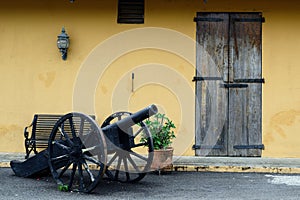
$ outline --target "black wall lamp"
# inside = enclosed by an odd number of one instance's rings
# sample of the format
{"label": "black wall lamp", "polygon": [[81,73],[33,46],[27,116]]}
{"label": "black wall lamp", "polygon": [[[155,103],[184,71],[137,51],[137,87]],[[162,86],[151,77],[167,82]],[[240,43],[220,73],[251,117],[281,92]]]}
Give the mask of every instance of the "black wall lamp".
{"label": "black wall lamp", "polygon": [[57,37],[57,46],[60,52],[61,52],[62,58],[64,60],[68,59],[67,58],[67,53],[69,46],[69,37],[67,33],[66,34],[65,29],[66,28],[62,27],[62,31],[61,32]]}

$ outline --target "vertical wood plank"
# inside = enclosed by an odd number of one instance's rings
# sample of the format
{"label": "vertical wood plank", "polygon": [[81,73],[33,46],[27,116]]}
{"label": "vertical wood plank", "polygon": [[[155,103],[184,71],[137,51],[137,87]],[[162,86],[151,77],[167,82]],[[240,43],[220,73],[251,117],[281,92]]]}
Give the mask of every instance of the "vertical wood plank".
{"label": "vertical wood plank", "polygon": [[[219,86],[223,84],[223,80],[227,80],[228,74],[227,65],[228,67],[228,30],[229,18],[227,13],[197,13],[197,41],[196,76],[204,78],[204,81],[200,81],[196,82],[196,138],[195,136],[196,145],[202,147],[196,151],[196,155],[207,156],[222,156],[227,155],[227,118],[227,105],[228,95],[225,89]],[[222,80],[205,80],[206,77],[217,77]]]}
{"label": "vertical wood plank", "polygon": [[[261,123],[262,91],[261,83],[248,83],[248,88],[229,88],[229,129],[228,152],[230,156],[261,156],[261,150],[257,149],[235,149],[234,145],[257,145],[262,143]],[[261,79],[262,75],[261,40],[261,13],[239,14],[231,14],[230,19],[229,66],[229,77],[230,82],[234,82],[239,79]]]}

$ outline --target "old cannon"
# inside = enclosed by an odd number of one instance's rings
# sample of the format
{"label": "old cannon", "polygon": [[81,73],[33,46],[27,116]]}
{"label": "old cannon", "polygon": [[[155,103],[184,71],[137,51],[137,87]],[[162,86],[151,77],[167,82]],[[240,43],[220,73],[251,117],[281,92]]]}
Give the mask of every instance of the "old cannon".
{"label": "old cannon", "polygon": [[[128,112],[118,112],[111,115],[106,119],[100,127],[91,116],[81,113],[70,113],[62,116],[56,121],[55,117],[47,115],[47,117],[35,116],[32,125],[32,136],[28,138],[27,126],[25,130],[26,161],[11,161],[11,168],[17,176],[24,177],[29,177],[40,176],[46,173],[51,173],[60,190],[69,191],[75,191],[87,193],[91,192],[97,185],[100,179],[105,175],[108,179],[124,182],[136,182],[142,179],[150,169],[153,158],[153,147],[152,136],[143,120],[144,120],[157,113],[157,106],[151,105],[133,114]],[[148,138],[146,142],[140,142],[141,135]],[[32,149],[35,153],[34,157],[29,155]],[[43,151],[38,152],[37,148],[45,147]],[[51,120],[55,122],[54,126],[51,124]],[[47,141],[44,139],[47,135]],[[50,126],[52,130],[48,130]],[[31,149],[27,149],[31,145]]]}

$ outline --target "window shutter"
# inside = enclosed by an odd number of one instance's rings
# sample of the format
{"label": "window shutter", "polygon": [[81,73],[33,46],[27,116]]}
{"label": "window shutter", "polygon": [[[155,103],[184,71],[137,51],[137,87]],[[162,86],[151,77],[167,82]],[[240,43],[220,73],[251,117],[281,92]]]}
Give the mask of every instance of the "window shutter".
{"label": "window shutter", "polygon": [[133,24],[143,24],[144,22],[144,0],[119,0],[118,7],[118,17],[117,21],[118,23]]}

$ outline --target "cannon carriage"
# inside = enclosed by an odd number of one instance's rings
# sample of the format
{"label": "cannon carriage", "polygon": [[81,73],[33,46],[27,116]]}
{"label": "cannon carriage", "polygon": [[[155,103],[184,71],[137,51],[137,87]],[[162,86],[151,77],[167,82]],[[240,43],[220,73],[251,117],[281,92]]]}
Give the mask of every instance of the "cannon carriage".
{"label": "cannon carriage", "polygon": [[[149,172],[153,157],[153,144],[151,134],[143,120],[144,120],[157,113],[157,106],[151,105],[135,113],[125,112],[118,112],[111,115],[99,126],[92,116],[81,113],[74,112],[62,116],[55,122],[54,126],[47,120],[37,123],[38,117],[33,125],[35,129],[32,129],[31,138],[28,137],[28,132],[25,128],[25,130],[26,161],[11,161],[11,167],[17,176],[24,177],[40,176],[45,173],[51,173],[60,190],[67,191],[75,191],[87,193],[91,192],[97,185],[103,176],[111,180],[123,182],[135,182],[139,181]],[[36,126],[43,126],[46,131],[38,137],[34,131],[39,127]],[[141,135],[149,139],[145,142],[140,142]],[[48,139],[45,143],[45,134],[48,130]],[[43,151],[38,152],[37,148],[45,147]],[[36,155],[28,156],[33,151]],[[53,127],[52,128],[49,134],[49,127]]]}

